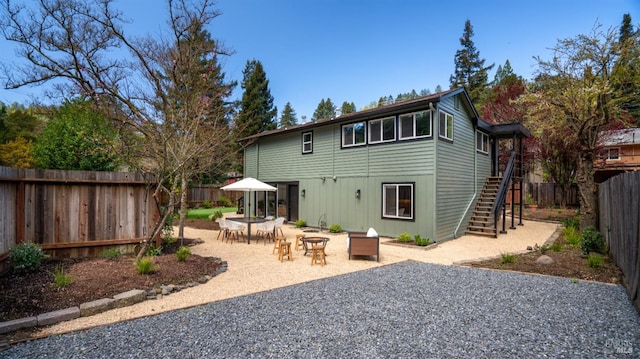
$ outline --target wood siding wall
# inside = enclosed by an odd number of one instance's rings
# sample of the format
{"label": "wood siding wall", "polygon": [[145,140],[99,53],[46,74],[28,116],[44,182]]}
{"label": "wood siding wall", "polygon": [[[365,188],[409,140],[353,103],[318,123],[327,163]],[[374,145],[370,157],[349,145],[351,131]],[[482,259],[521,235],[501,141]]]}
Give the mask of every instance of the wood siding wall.
{"label": "wood siding wall", "polygon": [[[436,157],[437,165],[436,202],[437,208],[436,215],[437,229],[436,236],[440,241],[454,238],[465,231],[475,203],[474,193],[479,194],[478,181],[474,176],[476,161],[483,160],[481,168],[486,170],[486,161],[488,156],[477,156],[476,151],[476,135],[475,130],[469,118],[466,107],[460,104],[459,108],[454,108],[454,99],[450,97],[438,104],[438,109],[453,115],[453,141],[438,138],[439,120],[435,121],[434,129],[437,140]],[[458,232],[454,233],[457,227]]]}
{"label": "wood siding wall", "polygon": [[38,244],[54,257],[77,257],[97,255],[105,247],[117,245],[128,251],[149,234],[159,216],[152,193],[142,175],[126,173],[20,169],[0,167],[0,254],[5,256],[13,246],[22,242],[33,242]]}
{"label": "wood siding wall", "polygon": [[640,203],[640,170],[615,176],[599,185],[599,214],[600,232],[604,234],[611,256],[622,271],[625,277],[625,284],[627,292],[635,307],[640,312]]}

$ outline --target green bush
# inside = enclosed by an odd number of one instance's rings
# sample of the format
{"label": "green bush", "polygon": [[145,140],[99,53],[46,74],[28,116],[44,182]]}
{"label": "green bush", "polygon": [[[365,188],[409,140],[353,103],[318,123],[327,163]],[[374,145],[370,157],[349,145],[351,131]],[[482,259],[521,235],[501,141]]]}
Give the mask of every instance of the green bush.
{"label": "green bush", "polygon": [[104,259],[111,260],[115,259],[121,256],[122,252],[117,248],[110,248],[104,250],[100,252],[99,256]]}
{"label": "green bush", "polygon": [[233,204],[229,198],[225,197],[220,197],[217,202],[217,205],[220,207],[232,207],[233,205]]}
{"label": "green bush", "polygon": [[516,261],[516,257],[514,254],[506,253],[502,253],[501,256],[501,262],[502,264],[515,263]]}
{"label": "green bush", "polygon": [[35,243],[28,242],[15,245],[10,251],[9,257],[11,262],[12,268],[19,271],[30,271],[38,268],[45,257],[43,250]]}
{"label": "green bush", "polygon": [[59,266],[54,270],[53,276],[54,274],[54,282],[55,282],[53,286],[55,290],[59,290],[73,283],[73,277],[69,274],[65,273],[65,271],[63,267]]}
{"label": "green bush", "polygon": [[412,238],[411,234],[410,234],[406,232],[402,232],[397,238],[398,241],[402,243],[406,243],[411,242]]}
{"label": "green bush", "polygon": [[163,242],[167,244],[167,245],[171,245],[177,242],[178,238],[171,236],[166,236],[168,237],[163,237]]}
{"label": "green bush", "polygon": [[208,216],[209,220],[214,221],[223,217],[223,214],[221,210],[217,210],[212,213],[212,214]]}
{"label": "green bush", "polygon": [[154,243],[151,243],[147,249],[145,255],[148,256],[158,256],[162,254],[162,246],[156,247]]}
{"label": "green bush", "polygon": [[414,238],[416,245],[421,246],[427,246],[429,243],[430,245],[430,239],[426,237],[422,237],[418,234],[417,233],[414,237]]}
{"label": "green bush", "polygon": [[139,274],[150,274],[154,272],[155,270],[154,266],[153,261],[152,259],[148,257],[144,257],[135,263]]}
{"label": "green bush", "polygon": [[211,208],[213,207],[213,203],[207,200],[206,200],[202,202],[201,205],[202,208],[207,208],[205,209]]}
{"label": "green bush", "polygon": [[295,222],[295,227],[298,228],[302,228],[307,226],[307,224],[306,220],[300,219]]}
{"label": "green bush", "polygon": [[604,246],[603,238],[596,228],[589,226],[582,231],[581,242],[580,242],[583,255],[587,255],[592,252],[601,252]]}
{"label": "green bush", "polygon": [[576,248],[580,246],[581,239],[581,235],[579,231],[575,227],[571,226],[562,229],[562,233],[565,240],[568,243],[573,247],[577,247]]}
{"label": "green bush", "polygon": [[601,267],[603,262],[603,258],[600,254],[592,253],[588,255],[587,263],[588,261],[588,266],[592,268],[599,268]]}
{"label": "green bush", "polygon": [[540,246],[536,243],[534,246],[534,250],[536,250],[540,252],[540,253],[544,255],[550,248],[548,245],[544,244],[541,246]]}
{"label": "green bush", "polygon": [[180,246],[178,250],[177,249],[176,254],[178,261],[184,262],[191,254],[191,251],[189,247],[185,246]]}
{"label": "green bush", "polygon": [[574,217],[563,219],[561,221],[564,226],[568,228],[569,227],[571,227],[575,229],[575,230],[579,230],[580,228],[579,220],[579,216],[574,216]]}
{"label": "green bush", "polygon": [[557,242],[553,242],[550,247],[551,250],[555,252],[561,252],[563,245]]}
{"label": "green bush", "polygon": [[337,224],[332,224],[329,228],[329,232],[332,233],[340,233],[342,232],[342,228],[341,225]]}

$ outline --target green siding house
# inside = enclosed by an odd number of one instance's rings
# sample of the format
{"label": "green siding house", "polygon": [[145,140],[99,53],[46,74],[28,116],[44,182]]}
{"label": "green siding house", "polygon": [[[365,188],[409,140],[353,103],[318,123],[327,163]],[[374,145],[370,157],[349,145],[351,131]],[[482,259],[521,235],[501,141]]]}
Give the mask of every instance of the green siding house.
{"label": "green siding house", "polygon": [[380,107],[257,134],[243,139],[246,146],[244,154],[244,174],[275,186],[279,191],[272,193],[257,193],[246,203],[254,216],[284,216],[289,222],[304,218],[309,226],[325,228],[333,224],[339,224],[347,231],[365,231],[372,226],[380,235],[394,237],[403,232],[420,235],[439,242],[464,235],[486,179],[497,169],[496,143],[499,136],[522,136],[520,125],[507,127],[491,125],[480,119],[465,89],[460,88]]}

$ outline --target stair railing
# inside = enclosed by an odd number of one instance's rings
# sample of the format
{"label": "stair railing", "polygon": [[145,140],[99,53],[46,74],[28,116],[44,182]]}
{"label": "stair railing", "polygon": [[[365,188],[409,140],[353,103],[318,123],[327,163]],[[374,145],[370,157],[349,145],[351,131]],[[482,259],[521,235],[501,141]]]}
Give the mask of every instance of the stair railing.
{"label": "stair railing", "polygon": [[[504,203],[509,189],[509,184],[512,178],[514,172],[515,164],[516,151],[512,151],[512,152],[506,167],[504,173],[495,201],[492,207],[492,213],[494,216],[494,227],[496,231],[496,237],[498,232],[497,230],[498,220],[500,214],[500,210],[504,207]],[[504,223],[504,217],[503,220]]]}

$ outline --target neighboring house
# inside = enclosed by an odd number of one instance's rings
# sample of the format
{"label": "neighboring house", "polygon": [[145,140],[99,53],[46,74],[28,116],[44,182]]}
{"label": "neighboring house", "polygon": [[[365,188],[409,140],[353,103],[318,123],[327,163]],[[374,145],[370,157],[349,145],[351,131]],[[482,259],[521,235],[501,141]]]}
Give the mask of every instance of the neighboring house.
{"label": "neighboring house", "polygon": [[600,146],[599,155],[595,163],[595,181],[600,183],[618,174],[640,169],[640,128],[631,128],[612,131],[605,131],[600,134],[598,146]]}
{"label": "neighboring house", "polygon": [[380,107],[257,134],[242,140],[247,146],[244,152],[244,176],[257,178],[278,187],[277,193],[257,193],[251,215],[283,215],[290,221],[305,219],[309,226],[325,228],[333,224],[340,224],[344,230],[361,231],[373,227],[381,235],[394,237],[403,232],[422,235],[439,242],[457,237],[465,233],[487,178],[497,170],[496,138],[514,139],[530,135],[520,124],[491,125],[480,119],[465,89],[460,88]]}

